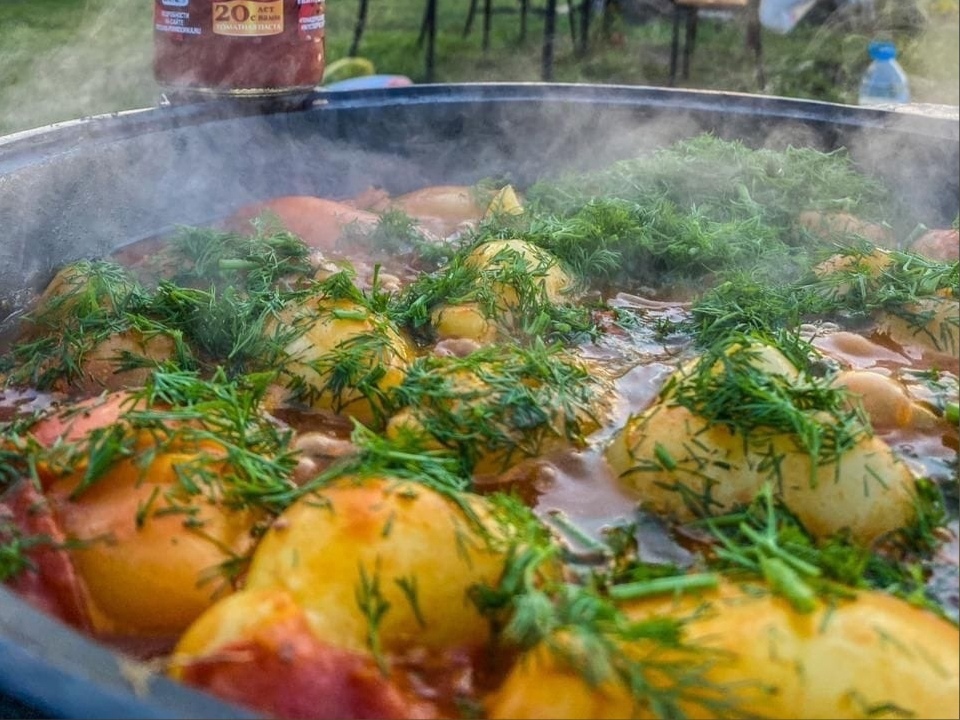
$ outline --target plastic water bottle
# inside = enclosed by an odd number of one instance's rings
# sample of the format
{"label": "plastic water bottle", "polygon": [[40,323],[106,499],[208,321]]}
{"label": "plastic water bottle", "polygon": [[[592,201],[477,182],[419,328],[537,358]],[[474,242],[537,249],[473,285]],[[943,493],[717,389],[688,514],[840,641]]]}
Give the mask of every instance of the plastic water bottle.
{"label": "plastic water bottle", "polygon": [[874,41],[869,44],[869,53],[872,61],[861,81],[859,96],[859,105],[878,105],[910,102],[909,87],[906,75],[896,60],[896,48],[892,42]]}

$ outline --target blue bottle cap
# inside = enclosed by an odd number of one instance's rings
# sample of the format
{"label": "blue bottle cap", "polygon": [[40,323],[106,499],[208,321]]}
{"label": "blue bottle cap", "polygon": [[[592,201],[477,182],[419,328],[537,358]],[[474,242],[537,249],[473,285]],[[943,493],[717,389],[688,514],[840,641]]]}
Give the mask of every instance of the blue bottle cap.
{"label": "blue bottle cap", "polygon": [[886,41],[874,41],[869,44],[868,53],[873,60],[890,60],[896,58],[896,48],[893,42]]}

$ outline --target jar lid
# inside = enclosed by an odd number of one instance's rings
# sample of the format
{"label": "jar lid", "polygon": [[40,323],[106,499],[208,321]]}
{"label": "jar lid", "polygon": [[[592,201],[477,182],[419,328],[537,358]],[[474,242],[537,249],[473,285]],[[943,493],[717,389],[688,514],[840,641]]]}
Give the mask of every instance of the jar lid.
{"label": "jar lid", "polygon": [[890,60],[896,58],[896,48],[893,42],[885,41],[874,41],[870,43],[868,50],[870,57],[875,60]]}

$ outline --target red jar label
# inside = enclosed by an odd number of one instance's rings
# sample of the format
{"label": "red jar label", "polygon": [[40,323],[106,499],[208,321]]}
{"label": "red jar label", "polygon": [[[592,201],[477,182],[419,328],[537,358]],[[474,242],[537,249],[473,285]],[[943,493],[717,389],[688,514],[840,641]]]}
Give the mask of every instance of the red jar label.
{"label": "red jar label", "polygon": [[219,35],[241,37],[250,37],[280,35],[284,30],[284,9],[282,0],[271,0],[267,2],[260,0],[228,0],[213,2],[213,33]]}

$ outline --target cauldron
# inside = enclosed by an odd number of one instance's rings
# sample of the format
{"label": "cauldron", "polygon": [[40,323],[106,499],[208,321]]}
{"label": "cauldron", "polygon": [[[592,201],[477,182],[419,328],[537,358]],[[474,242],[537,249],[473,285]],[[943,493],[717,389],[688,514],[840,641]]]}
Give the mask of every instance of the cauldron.
{"label": "cauldron", "polygon": [[[14,324],[26,298],[48,281],[57,266],[77,258],[104,256],[120,246],[169,231],[179,225],[199,225],[223,217],[246,203],[280,195],[347,197],[376,184],[395,194],[432,184],[469,184],[488,177],[506,178],[521,188],[546,175],[593,168],[706,131],[754,147],[806,146],[828,151],[845,146],[861,168],[889,183],[926,226],[943,228],[955,219],[958,190],[958,121],[948,114],[870,109],[771,97],[635,87],[525,84],[428,85],[312,96],[296,107],[269,108],[233,100],[167,106],[74,121],[0,138],[0,328]],[[0,717],[246,717],[243,711],[150,673],[33,610],[0,586]]]}

